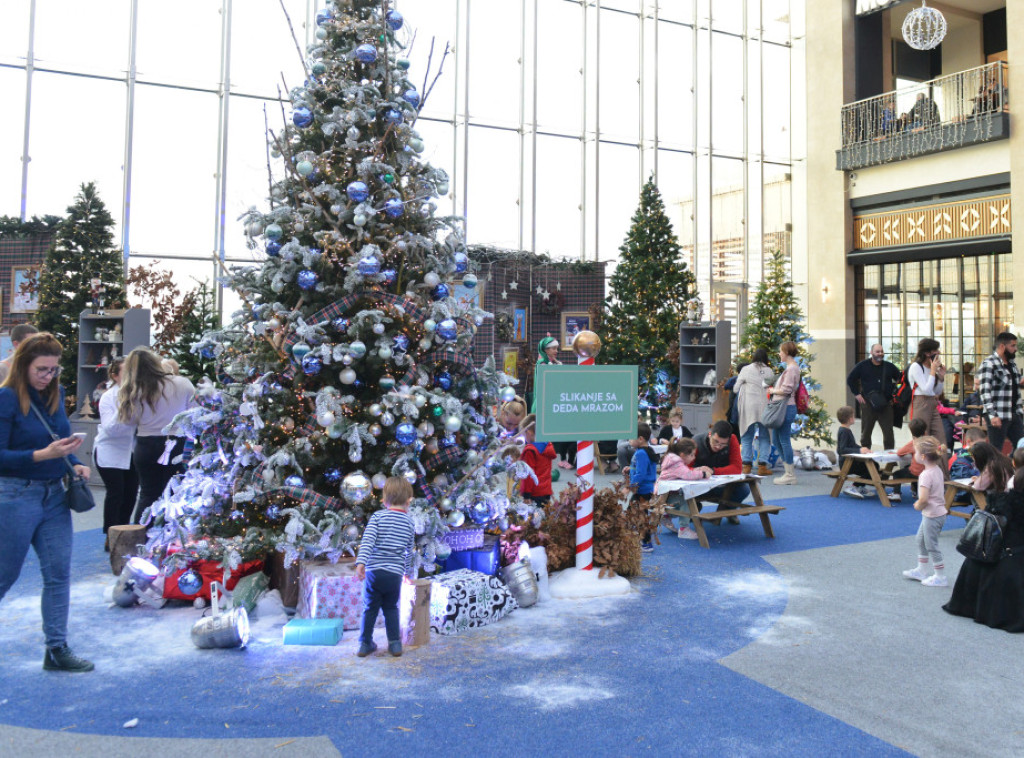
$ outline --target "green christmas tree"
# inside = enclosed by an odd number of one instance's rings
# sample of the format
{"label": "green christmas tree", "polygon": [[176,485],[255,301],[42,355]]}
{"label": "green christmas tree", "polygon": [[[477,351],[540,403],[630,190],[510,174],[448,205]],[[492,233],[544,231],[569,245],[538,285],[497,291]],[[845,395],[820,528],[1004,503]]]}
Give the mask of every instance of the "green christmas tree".
{"label": "green christmas tree", "polygon": [[602,362],[612,364],[639,365],[641,407],[662,408],[669,404],[668,389],[677,370],[667,357],[671,345],[678,341],[679,326],[685,315],[687,301],[695,296],[696,279],[681,257],[681,250],[669,219],[660,193],[652,178],[642,188],[640,202],[627,236],[620,249],[620,259],[610,282],[611,293],[606,304],[606,313],[601,330],[605,344],[601,357]]}
{"label": "green christmas tree", "polygon": [[378,0],[334,0],[316,15],[317,41],[307,50],[305,83],[289,91],[290,112],[283,128],[270,134],[271,156],[281,161],[266,211],[251,210],[243,217],[250,240],[268,256],[262,266],[234,269],[229,281],[245,305],[223,329],[208,333],[194,348],[203,359],[216,361],[215,380],[198,383],[198,408],[179,417],[177,428],[197,440],[187,470],[143,518],[155,520],[149,552],[162,556],[174,545],[172,564],[215,558],[228,568],[277,548],[288,564],[298,558],[321,557],[333,560],[356,549],[365,519],[382,505],[381,492],[387,476],[404,476],[415,488],[410,512],[417,534],[415,565],[429,572],[449,551],[439,535],[467,521],[500,528],[541,514],[506,491],[505,472],[523,478],[527,469],[502,438],[491,408],[515,395],[489,358],[481,368],[472,363],[473,334],[488,314],[451,296],[455,281],[470,289],[478,285],[465,249],[461,220],[435,215],[436,199],[448,193],[448,175],[419,159],[425,146],[414,125],[425,96],[412,84],[402,43],[410,38],[401,15]]}
{"label": "green christmas tree", "polygon": [[169,355],[179,363],[182,374],[195,379],[214,376],[215,360],[204,357],[193,347],[200,342],[206,333],[219,329],[221,325],[219,315],[216,310],[213,290],[208,281],[202,281],[182,298],[181,332],[173,346],[169,350]]}
{"label": "green christmas tree", "polygon": [[762,280],[748,309],[736,362],[749,362],[752,354],[757,348],[764,348],[773,362],[777,361],[780,344],[789,341],[796,343],[799,349],[797,360],[801,367],[802,377],[810,396],[810,406],[806,416],[798,416],[795,423],[800,427],[799,435],[810,439],[817,444],[833,444],[831,433],[831,420],[824,404],[817,393],[821,386],[811,376],[810,367],[816,356],[809,350],[814,339],[804,330],[805,316],[795,295],[785,256],[780,250],[774,250],[770,254]]}
{"label": "green christmas tree", "polygon": [[94,303],[94,296],[101,298],[105,309],[125,308],[125,286],[122,254],[114,245],[114,220],[97,193],[95,183],[82,184],[74,203],[67,208],[67,215],[59,224],[52,244],[45,257],[38,282],[39,310],[34,323],[40,330],[52,332],[64,346],[61,380],[69,398],[75,398],[77,389],[78,328],[80,313]]}

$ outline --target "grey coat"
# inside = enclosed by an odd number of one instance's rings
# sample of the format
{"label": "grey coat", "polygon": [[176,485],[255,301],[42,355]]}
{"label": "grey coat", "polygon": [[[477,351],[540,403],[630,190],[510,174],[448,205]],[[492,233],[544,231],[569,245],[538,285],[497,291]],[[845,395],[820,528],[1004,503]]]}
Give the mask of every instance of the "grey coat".
{"label": "grey coat", "polygon": [[737,410],[739,422],[738,428],[741,435],[746,432],[750,425],[754,423],[760,423],[763,411],[767,403],[767,388],[775,382],[775,376],[771,369],[763,364],[750,363],[741,370],[733,389],[737,394]]}

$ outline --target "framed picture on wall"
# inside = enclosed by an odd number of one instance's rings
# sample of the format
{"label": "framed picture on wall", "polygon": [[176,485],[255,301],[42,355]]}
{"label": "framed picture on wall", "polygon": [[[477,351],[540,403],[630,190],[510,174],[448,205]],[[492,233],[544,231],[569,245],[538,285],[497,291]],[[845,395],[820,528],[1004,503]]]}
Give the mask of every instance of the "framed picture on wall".
{"label": "framed picture on wall", "polygon": [[39,301],[37,288],[40,266],[36,265],[12,267],[11,284],[10,313],[29,313],[38,311]]}
{"label": "framed picture on wall", "polygon": [[564,351],[571,351],[571,345],[573,337],[578,333],[590,329],[590,315],[586,312],[563,312],[561,316],[561,331],[560,348]]}
{"label": "framed picture on wall", "polygon": [[452,285],[452,297],[465,307],[474,306],[483,309],[483,286],[479,282],[474,288],[469,288],[459,282]]}
{"label": "framed picture on wall", "polygon": [[502,371],[506,374],[512,377],[518,377],[518,370],[519,348],[515,347],[504,347],[502,350]]}
{"label": "framed picture on wall", "polygon": [[528,338],[527,319],[527,311],[525,307],[515,307],[513,313],[513,342],[526,342]]}

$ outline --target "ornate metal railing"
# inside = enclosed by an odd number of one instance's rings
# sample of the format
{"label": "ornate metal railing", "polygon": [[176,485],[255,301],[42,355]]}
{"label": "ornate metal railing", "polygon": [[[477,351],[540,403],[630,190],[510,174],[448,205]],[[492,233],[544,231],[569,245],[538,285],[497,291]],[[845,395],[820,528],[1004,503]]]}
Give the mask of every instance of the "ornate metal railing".
{"label": "ornate metal railing", "polygon": [[837,155],[837,168],[850,169],[912,157],[1008,136],[1008,118],[1003,117],[1009,110],[1006,62],[995,62],[845,105],[842,110],[842,148]]}

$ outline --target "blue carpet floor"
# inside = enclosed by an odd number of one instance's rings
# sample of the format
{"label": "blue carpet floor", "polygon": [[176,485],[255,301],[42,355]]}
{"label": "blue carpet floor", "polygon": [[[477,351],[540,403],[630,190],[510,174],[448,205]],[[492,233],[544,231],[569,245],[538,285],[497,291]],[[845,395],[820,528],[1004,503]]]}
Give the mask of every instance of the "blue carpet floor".
{"label": "blue carpet floor", "polygon": [[[0,604],[3,677],[0,683],[0,723],[41,729],[137,737],[270,738],[327,735],[344,755],[371,746],[380,751],[445,748],[447,755],[538,753],[553,755],[725,754],[737,756],[904,755],[899,749],[726,668],[717,662],[763,634],[785,610],[788,589],[762,555],[914,535],[920,516],[907,504],[887,510],[876,502],[818,497],[771,501],[788,508],[773,519],[778,538],[766,540],[757,518],[743,518],[741,526],[708,526],[712,549],[664,534],[662,545],[644,559],[645,575],[633,581],[635,592],[628,598],[549,603],[517,611],[500,623],[455,637],[433,636],[430,644],[399,659],[377,655],[364,660],[354,657],[354,631],[336,648],[283,647],[279,639],[284,617],[270,613],[254,622],[254,639],[248,651],[194,649],[187,632],[200,613],[188,606],[162,609],[111,607],[102,594],[112,581],[99,530],[75,534],[71,635],[73,648],[97,662],[96,673],[72,676],[42,672],[38,603],[40,581],[34,555],[26,564],[19,582]],[[136,717],[139,726],[129,731],[122,724]],[[946,529],[963,527],[961,519],[950,519]]]}

